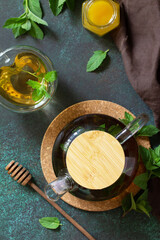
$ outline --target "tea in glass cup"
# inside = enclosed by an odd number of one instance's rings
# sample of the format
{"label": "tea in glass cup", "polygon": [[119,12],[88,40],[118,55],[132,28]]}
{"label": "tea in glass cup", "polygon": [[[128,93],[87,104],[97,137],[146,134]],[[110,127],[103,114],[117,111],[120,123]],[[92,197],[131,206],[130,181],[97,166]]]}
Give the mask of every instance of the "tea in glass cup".
{"label": "tea in glass cup", "polygon": [[[51,62],[48,57],[44,55],[41,51],[32,47],[26,46],[15,46],[4,51],[0,53],[0,95],[1,99],[0,103],[5,107],[11,110],[18,112],[29,112],[34,111],[43,107],[49,102],[50,98],[43,95],[41,98],[37,100],[33,99],[33,88],[27,83],[29,79],[33,81],[38,82],[38,77],[45,74],[50,71],[54,70]],[[45,83],[46,90],[48,94],[51,98],[56,90],[57,80],[52,83]]]}

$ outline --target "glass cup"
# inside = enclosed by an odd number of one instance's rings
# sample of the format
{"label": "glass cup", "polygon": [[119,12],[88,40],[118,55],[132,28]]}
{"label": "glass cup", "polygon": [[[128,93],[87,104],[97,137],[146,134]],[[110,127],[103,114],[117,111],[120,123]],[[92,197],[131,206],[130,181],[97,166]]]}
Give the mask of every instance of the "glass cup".
{"label": "glass cup", "polygon": [[[138,148],[135,140],[130,138],[147,123],[149,119],[146,114],[141,114],[130,123],[114,137],[119,141],[125,153],[125,163],[124,168],[118,180],[108,187],[101,190],[97,189],[97,190],[86,189],[75,182],[68,172],[67,167],[65,169],[63,165],[64,159],[55,163],[60,166],[61,170],[58,170],[58,178],[45,186],[45,193],[48,198],[52,200],[56,201],[67,192],[71,192],[74,195],[83,199],[90,200],[102,200],[109,199],[118,195],[125,189],[126,189],[133,180],[136,174],[138,167]],[[86,115],[81,117],[82,121],[80,118],[74,120],[73,122],[66,126],[67,131],[62,131],[59,135],[59,139],[66,134],[67,136],[65,141],[68,145],[67,149],[68,149],[72,141],[79,135],[83,134],[84,128],[81,126],[84,126],[84,118],[85,116],[88,122],[92,121],[95,125],[95,114],[90,114],[88,119]],[[111,117],[106,116],[106,123],[113,122],[117,124],[117,120]],[[104,118],[102,117],[106,115],[97,114],[98,119]],[[56,154],[57,154],[58,150],[58,145],[53,151],[54,157],[54,150]],[[53,163],[55,172],[57,172],[57,167]],[[60,141],[59,140],[54,144],[59,145]],[[93,125],[91,130],[95,129]],[[57,155],[57,159],[60,157],[60,155]],[[64,156],[64,151],[61,155]],[[77,127],[80,124],[81,127]],[[123,127],[123,124],[119,125]],[[71,135],[69,134],[71,130]],[[78,193],[77,195],[73,193]],[[72,128],[75,126],[76,128]],[[74,130],[77,129],[77,131]]]}
{"label": "glass cup", "polygon": [[[29,46],[21,45],[17,45],[19,46],[15,46],[11,47],[0,53],[0,68],[5,67],[12,67],[12,71],[14,69],[15,61],[16,56],[19,54],[23,56],[23,55],[28,54],[32,56],[35,56],[43,65],[46,73],[47,72],[52,71],[54,70],[53,65],[49,58],[43,53],[39,50],[33,47]],[[32,104],[28,104],[23,101],[23,103],[11,101],[9,98],[5,98],[5,96],[1,94],[0,97],[0,105],[1,105],[6,108],[15,112],[23,113],[32,112],[38,110],[42,108],[48,104],[52,98],[56,90],[57,84],[57,80],[53,82],[48,83],[47,87],[47,91],[50,96],[50,97],[43,96],[45,97],[43,97],[38,101]],[[0,83],[0,89],[1,87],[1,81]],[[4,83],[2,84],[5,84],[5,80]]]}

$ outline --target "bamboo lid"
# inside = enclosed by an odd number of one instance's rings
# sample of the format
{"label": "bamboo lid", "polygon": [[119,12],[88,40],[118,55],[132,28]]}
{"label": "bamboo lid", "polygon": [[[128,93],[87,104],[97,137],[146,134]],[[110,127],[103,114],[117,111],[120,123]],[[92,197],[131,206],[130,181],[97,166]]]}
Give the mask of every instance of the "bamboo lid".
{"label": "bamboo lid", "polygon": [[86,188],[91,189],[102,189],[107,187],[113,184],[121,175],[124,168],[125,160],[125,155],[122,147],[118,141],[111,135],[105,132],[97,130],[93,130],[95,131],[90,131],[83,133],[77,137],[71,144],[67,152],[66,161],[68,171],[71,176],[74,180],[76,182],[80,185]]}

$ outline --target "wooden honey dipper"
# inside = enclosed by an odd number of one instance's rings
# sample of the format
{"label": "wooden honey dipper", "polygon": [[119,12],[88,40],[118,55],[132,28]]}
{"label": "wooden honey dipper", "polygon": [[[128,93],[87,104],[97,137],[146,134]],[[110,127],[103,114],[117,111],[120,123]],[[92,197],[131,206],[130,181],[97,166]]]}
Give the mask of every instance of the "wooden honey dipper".
{"label": "wooden honey dipper", "polygon": [[90,240],[95,240],[85,229],[72,218],[57,204],[54,202],[48,199],[44,192],[34,184],[31,180],[32,177],[28,170],[25,169],[27,168],[23,168],[23,166],[13,160],[6,166],[5,170],[6,169],[12,178],[14,177],[15,182],[17,179],[17,182],[24,186],[27,184],[29,185],[46,200],[59,212],[70,222],[80,231]]}

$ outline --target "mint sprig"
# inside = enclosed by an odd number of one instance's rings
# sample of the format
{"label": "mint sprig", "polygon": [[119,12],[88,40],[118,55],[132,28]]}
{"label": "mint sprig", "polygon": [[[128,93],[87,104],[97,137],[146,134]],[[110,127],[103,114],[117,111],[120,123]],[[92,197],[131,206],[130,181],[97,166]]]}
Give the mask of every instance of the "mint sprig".
{"label": "mint sprig", "polygon": [[109,49],[105,51],[97,50],[99,51],[94,51],[94,54],[92,56],[89,60],[87,64],[86,72],[87,70],[87,72],[91,72],[97,69],[102,63],[107,56],[107,55],[109,51]]}
{"label": "mint sprig", "polygon": [[139,198],[135,200],[135,198],[134,198],[132,193],[127,194],[125,198],[122,201],[122,207],[124,212],[123,215],[124,216],[128,213],[133,210],[139,212],[145,213],[148,217],[150,217],[151,207],[148,201],[148,190],[146,190],[138,197]]}
{"label": "mint sprig", "polygon": [[[51,97],[48,92],[47,89],[47,83],[52,82],[54,82],[57,78],[57,72],[55,71],[51,71],[45,74],[42,74],[38,76],[37,77],[36,73],[31,73],[27,71],[24,72],[26,72],[32,75],[37,78],[38,81],[28,80],[26,83],[34,89],[33,93],[32,94],[32,99],[36,102],[38,101],[44,96],[48,98],[52,98]],[[21,70],[23,71],[25,70]]]}
{"label": "mint sprig", "polygon": [[44,227],[48,229],[56,229],[61,225],[63,225],[59,222],[61,221],[56,217],[45,217],[40,219],[39,220],[40,224]]}
{"label": "mint sprig", "polygon": [[[154,149],[148,149],[140,145],[139,149],[139,153],[142,160],[145,166],[146,170],[146,172],[139,175],[135,177],[134,182],[135,185],[139,186],[142,190],[141,189],[142,193],[137,199],[136,195],[134,198],[132,193],[126,195],[126,196],[122,201],[122,207],[124,212],[123,215],[124,216],[129,212],[133,210],[144,213],[148,216],[150,216],[151,207],[148,201],[148,182],[150,178],[155,177],[160,177],[160,146]],[[150,137],[156,134],[160,131],[159,129],[152,125],[148,125],[143,127],[136,133],[135,137],[141,136],[145,136]],[[124,125],[128,125],[130,122],[134,120],[133,116],[127,112],[126,111],[123,119],[119,119]],[[112,126],[118,131],[118,127]]]}
{"label": "mint sprig", "polygon": [[[159,132],[160,130],[153,125],[145,125],[147,126],[143,126],[136,134],[136,136],[144,136],[151,137]],[[125,115],[123,119],[119,119],[124,125],[128,125],[130,122],[134,120],[134,117],[130,114],[126,112],[125,111]]]}
{"label": "mint sprig", "polygon": [[65,4],[70,10],[74,10],[75,6],[75,0],[49,0],[49,4],[52,11],[55,16],[58,16],[62,11]]}
{"label": "mint sprig", "polygon": [[39,0],[24,0],[23,3],[24,8],[25,12],[20,16],[16,18],[11,18],[6,21],[3,27],[8,29],[12,29],[15,39],[16,38],[23,34],[27,32],[33,37],[39,39],[43,39],[44,35],[42,30],[41,29],[38,25],[39,24],[43,25],[48,26],[47,22],[42,19],[42,11]]}
{"label": "mint sprig", "polygon": [[124,212],[123,216],[125,215],[132,210],[145,213],[148,217],[151,210],[151,207],[148,201],[148,182],[150,178],[155,177],[160,177],[160,145],[154,149],[149,148],[149,149],[146,148],[142,146],[139,147],[139,152],[146,169],[146,172],[139,175],[135,177],[134,181],[134,185],[135,184],[140,187],[143,191],[139,198],[137,199],[133,197],[132,193],[128,194],[122,201],[122,207]]}

